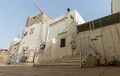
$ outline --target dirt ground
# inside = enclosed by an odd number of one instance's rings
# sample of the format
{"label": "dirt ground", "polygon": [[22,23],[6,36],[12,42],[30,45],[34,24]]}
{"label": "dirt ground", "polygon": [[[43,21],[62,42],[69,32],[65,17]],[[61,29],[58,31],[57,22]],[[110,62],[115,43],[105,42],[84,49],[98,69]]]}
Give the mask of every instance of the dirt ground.
{"label": "dirt ground", "polygon": [[0,76],[120,76],[120,67],[100,67],[88,68],[80,69],[80,67],[76,66],[77,67],[73,66],[66,66],[68,67],[63,66],[59,66],[55,67],[56,66],[47,67],[49,66],[45,67],[46,66],[39,67],[23,66],[0,66]]}

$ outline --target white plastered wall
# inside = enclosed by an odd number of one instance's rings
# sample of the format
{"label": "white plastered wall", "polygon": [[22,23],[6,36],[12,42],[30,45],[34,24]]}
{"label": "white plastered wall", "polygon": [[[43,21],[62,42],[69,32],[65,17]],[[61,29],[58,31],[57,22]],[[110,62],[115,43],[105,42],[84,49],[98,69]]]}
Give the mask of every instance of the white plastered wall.
{"label": "white plastered wall", "polygon": [[[46,40],[46,38],[48,30],[48,25],[44,24],[35,24],[31,26],[26,28],[25,30],[27,33],[27,34],[22,40],[20,44],[18,53],[21,54],[23,49],[23,47],[28,47],[28,52],[27,50],[28,58],[28,62],[32,62],[33,60],[34,55],[37,50],[38,50],[40,45],[44,43]],[[30,30],[33,29],[34,29],[32,34],[30,34]]]}
{"label": "white plastered wall", "polygon": [[[74,38],[76,34],[77,29],[76,28],[77,25],[80,24],[84,23],[85,22],[83,18],[79,15],[77,11],[74,10],[70,12],[65,15],[60,17],[54,20],[56,21],[51,23],[53,24],[50,24],[48,36],[48,41],[46,45],[45,52],[46,55],[49,56],[51,56],[46,59],[50,58],[52,59],[61,58],[68,55],[68,56],[72,55],[72,51],[70,43]],[[66,47],[62,48],[60,48],[60,41],[62,38],[66,38]],[[56,41],[56,43],[52,43],[53,39],[57,40]],[[62,32],[67,32],[65,33]],[[59,33],[64,33],[62,34]],[[50,48],[49,50],[47,49]],[[59,34],[61,35],[58,35]]]}

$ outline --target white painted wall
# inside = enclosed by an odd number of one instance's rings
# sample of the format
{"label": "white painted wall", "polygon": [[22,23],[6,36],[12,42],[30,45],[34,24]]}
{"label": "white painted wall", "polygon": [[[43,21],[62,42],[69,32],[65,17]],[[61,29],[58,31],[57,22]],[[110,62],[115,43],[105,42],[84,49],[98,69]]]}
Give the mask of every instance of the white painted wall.
{"label": "white painted wall", "polygon": [[[82,18],[76,10],[74,10],[70,12],[66,14],[65,15],[53,20],[50,24],[49,28],[48,39],[47,37],[47,42],[46,46],[45,51],[44,53],[48,56],[50,57],[47,57],[47,59],[50,58],[52,59],[61,58],[65,56],[69,56],[72,55],[72,51],[70,43],[72,39],[73,39],[75,34],[76,34],[77,29],[76,28],[77,25],[80,24],[85,23],[84,19]],[[66,38],[66,47],[60,48],[60,41],[62,38]],[[59,35],[57,35],[64,32],[66,32],[66,33]],[[56,42],[55,44],[53,41],[54,39]]]}
{"label": "white painted wall", "polygon": [[[69,56],[72,55],[72,51],[70,43],[76,33],[77,30],[76,27],[79,23],[80,24],[85,23],[84,19],[82,18],[76,10],[74,10],[70,12],[65,14],[65,15],[62,16],[52,20],[52,21],[47,22],[48,25],[49,23],[49,26],[47,38],[46,46],[44,50],[44,52],[40,53],[42,52],[38,52],[37,55],[36,59],[35,60],[35,64],[39,64],[38,65],[42,62],[49,62],[49,60],[53,60],[57,58],[61,58],[65,56]],[[60,41],[62,38],[66,38],[66,46],[61,48],[60,45]],[[67,32],[65,33],[62,32]],[[62,34],[59,33],[64,33]],[[58,35],[59,34],[61,35]]]}
{"label": "white painted wall", "polygon": [[[38,50],[40,45],[46,41],[48,29],[48,25],[44,24],[35,24],[31,26],[25,28],[25,30],[27,33],[27,34],[22,40],[19,47],[18,53],[21,54],[24,47],[28,47],[28,49],[29,53],[28,51],[30,59],[27,61],[32,61],[33,59],[34,53]],[[32,34],[30,34],[31,29],[34,29]]]}
{"label": "white painted wall", "polygon": [[[23,47],[28,47],[28,52],[27,50],[28,55],[29,59],[28,57],[28,62],[32,62],[33,60],[34,55],[36,55],[35,58],[35,63],[39,63],[41,61],[46,61],[57,58],[60,58],[67,55],[71,55],[72,51],[71,49],[71,45],[68,44],[70,43],[72,39],[74,34],[72,33],[76,33],[77,29],[76,31],[76,25],[80,24],[85,23],[84,19],[82,18],[76,10],[74,10],[62,16],[52,20],[52,21],[47,22],[43,24],[35,24],[31,26],[27,27],[26,27],[24,31],[27,32],[27,35],[21,40],[20,45],[18,50],[18,54],[21,55],[23,50]],[[66,37],[66,47],[62,48],[60,48],[60,42],[61,38],[64,38],[62,37]],[[44,50],[42,50],[43,52],[38,51],[42,49],[39,48],[40,44],[44,43],[45,42],[46,42],[46,46]],[[61,32],[66,32],[68,33],[58,36],[59,33],[63,33]],[[34,28],[33,32],[34,33],[30,34],[30,30],[33,29]],[[53,44],[53,40],[54,38],[56,42],[54,43]]]}
{"label": "white painted wall", "polygon": [[[65,15],[55,19],[50,23],[49,32],[48,37],[48,41],[53,39],[54,38],[55,38],[58,36],[56,35],[70,29],[72,27],[73,23],[77,23],[76,24],[75,26],[80,24],[85,23],[84,19],[82,18],[76,10],[74,10],[66,14]],[[72,16],[73,18],[74,19],[71,18]]]}

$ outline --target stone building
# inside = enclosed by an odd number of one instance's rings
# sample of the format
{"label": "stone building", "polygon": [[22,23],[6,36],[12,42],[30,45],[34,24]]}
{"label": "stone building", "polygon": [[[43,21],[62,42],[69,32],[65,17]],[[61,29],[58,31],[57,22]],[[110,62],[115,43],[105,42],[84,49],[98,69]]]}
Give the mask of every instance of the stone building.
{"label": "stone building", "polygon": [[17,58],[16,56],[15,62],[20,63],[31,63],[34,65],[78,65],[82,67],[83,66],[94,66],[100,64],[104,65],[108,64],[112,64],[119,63],[120,61],[120,29],[119,31],[120,25],[120,21],[119,4],[118,0],[112,0],[112,14],[108,16],[103,17],[89,22],[85,22],[84,20],[79,14],[76,10],[69,11],[62,16],[61,16],[57,18],[53,19],[45,14],[44,12],[36,16],[30,16],[27,21],[24,31],[22,34],[22,37],[19,43],[16,53]]}
{"label": "stone building", "polygon": [[0,49],[0,65],[5,65],[7,61],[8,54],[9,54],[7,49]]}
{"label": "stone building", "polygon": [[[15,61],[18,63],[18,62],[25,61],[27,63],[32,63],[36,64],[36,65],[41,63],[42,62],[48,62],[52,60],[53,61],[59,58],[62,58],[67,56],[71,56],[75,54],[71,48],[73,42],[71,41],[75,38],[71,38],[76,34],[77,29],[76,26],[77,25],[84,23],[85,23],[84,19],[82,18],[76,10],[75,10],[67,12],[65,15],[64,15],[60,17],[53,19],[48,16],[43,12],[39,15],[31,17],[31,15],[28,19],[23,33],[22,32],[22,37],[18,45],[19,46],[13,44],[11,49],[12,53],[11,51],[12,56],[13,49],[17,48]],[[66,36],[66,38],[63,37]],[[17,44],[17,41],[16,42]],[[70,44],[67,44],[68,43]],[[25,60],[22,60],[23,59]]]}

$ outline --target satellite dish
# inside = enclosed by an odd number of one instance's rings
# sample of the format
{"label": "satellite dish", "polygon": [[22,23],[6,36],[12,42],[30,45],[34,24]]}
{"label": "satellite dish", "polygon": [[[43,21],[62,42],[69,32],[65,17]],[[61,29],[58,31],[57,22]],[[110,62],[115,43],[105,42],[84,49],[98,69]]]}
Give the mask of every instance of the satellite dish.
{"label": "satellite dish", "polygon": [[67,12],[70,12],[72,10],[69,8],[67,8]]}

